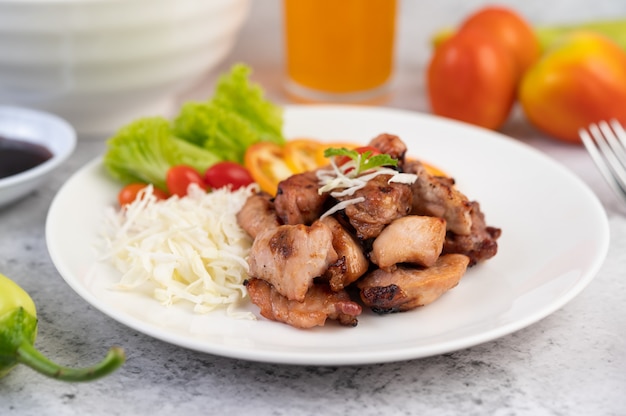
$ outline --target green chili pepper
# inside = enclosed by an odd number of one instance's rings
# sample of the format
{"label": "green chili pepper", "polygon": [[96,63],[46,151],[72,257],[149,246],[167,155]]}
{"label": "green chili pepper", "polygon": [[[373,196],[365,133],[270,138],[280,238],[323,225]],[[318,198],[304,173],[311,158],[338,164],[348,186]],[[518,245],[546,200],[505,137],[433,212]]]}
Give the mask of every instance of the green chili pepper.
{"label": "green chili pepper", "polygon": [[22,363],[47,376],[65,381],[90,381],[106,375],[118,368],[125,360],[124,351],[118,347],[112,347],[102,361],[92,367],[80,368],[70,368],[61,366],[49,360],[34,348],[37,329],[36,307],[33,301],[23,289],[4,275],[0,274],[0,377],[4,376],[17,364]]}

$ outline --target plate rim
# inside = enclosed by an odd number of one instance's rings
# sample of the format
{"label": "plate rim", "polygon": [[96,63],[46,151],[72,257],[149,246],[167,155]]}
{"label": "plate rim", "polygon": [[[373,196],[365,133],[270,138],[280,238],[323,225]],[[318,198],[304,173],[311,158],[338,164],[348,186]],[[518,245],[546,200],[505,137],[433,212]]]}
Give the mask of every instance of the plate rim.
{"label": "plate rim", "polygon": [[559,169],[583,191],[591,198],[596,211],[600,213],[602,228],[599,233],[604,236],[592,263],[587,271],[565,295],[529,314],[523,319],[519,319],[488,331],[487,336],[483,333],[463,337],[459,340],[448,341],[429,348],[422,346],[391,351],[383,351],[373,354],[367,351],[354,351],[347,354],[338,354],[317,356],[306,353],[278,351],[265,351],[259,352],[252,349],[234,349],[227,345],[203,345],[197,340],[181,339],[144,324],[141,319],[133,316],[121,317],[118,312],[109,310],[85,288],[79,285],[77,279],[67,276],[71,273],[60,260],[51,239],[52,234],[51,221],[64,190],[72,184],[75,179],[102,164],[102,154],[96,157],[81,167],[72,175],[55,196],[49,208],[46,220],[46,242],[51,259],[65,282],[82,298],[101,312],[120,323],[159,340],[200,352],[244,360],[281,364],[310,365],[351,365],[380,363],[422,358],[451,352],[471,347],[500,338],[536,323],[560,309],[583,291],[586,286],[593,280],[604,262],[609,248],[609,226],[606,211],[595,194],[578,176],[558,162],[539,150],[501,133],[423,113],[385,107],[366,107],[343,105],[307,105],[285,105],[285,112],[287,123],[290,112],[311,110],[322,111],[348,111],[385,113],[419,118],[449,125],[451,124],[464,129],[473,129],[482,135],[487,134],[494,138],[505,139],[507,143],[527,150],[535,157],[541,157],[553,168]]}

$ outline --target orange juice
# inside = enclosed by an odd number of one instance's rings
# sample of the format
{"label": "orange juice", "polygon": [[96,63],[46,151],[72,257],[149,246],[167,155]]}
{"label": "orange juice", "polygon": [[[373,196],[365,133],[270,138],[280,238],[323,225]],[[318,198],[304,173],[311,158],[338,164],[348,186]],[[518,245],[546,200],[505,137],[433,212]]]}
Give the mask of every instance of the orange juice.
{"label": "orange juice", "polygon": [[284,0],[284,10],[287,72],[289,83],[301,89],[334,95],[361,93],[379,89],[387,83],[392,73],[395,30],[396,8],[396,0]]}

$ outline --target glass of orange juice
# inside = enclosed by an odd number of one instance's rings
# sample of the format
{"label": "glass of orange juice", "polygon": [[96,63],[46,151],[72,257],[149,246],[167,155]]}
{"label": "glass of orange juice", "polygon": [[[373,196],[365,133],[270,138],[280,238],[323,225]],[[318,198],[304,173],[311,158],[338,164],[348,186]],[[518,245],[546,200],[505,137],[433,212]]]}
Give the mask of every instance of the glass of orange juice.
{"label": "glass of orange juice", "polygon": [[386,94],[393,70],[396,9],[396,0],[283,0],[287,76],[286,89],[293,98],[306,101],[327,102],[359,102],[378,101]]}

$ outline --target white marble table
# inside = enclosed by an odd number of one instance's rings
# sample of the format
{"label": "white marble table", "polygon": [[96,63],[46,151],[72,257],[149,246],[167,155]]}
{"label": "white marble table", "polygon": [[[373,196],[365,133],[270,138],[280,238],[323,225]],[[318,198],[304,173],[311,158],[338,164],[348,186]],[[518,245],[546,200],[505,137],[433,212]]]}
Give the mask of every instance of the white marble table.
{"label": "white marble table", "polygon": [[[65,180],[84,164],[104,151],[104,141],[81,141],[74,155],[40,190],[20,202],[0,210],[0,270],[18,281],[35,299],[39,309],[40,329],[37,346],[45,353],[70,366],[98,361],[110,344],[122,345],[128,353],[127,363],[114,375],[92,383],[68,384],[47,379],[22,366],[0,381],[0,415],[97,415],[244,414],[271,415],[398,415],[402,414],[463,415],[626,415],[626,207],[610,192],[582,147],[565,145],[545,138],[517,115],[505,127],[503,132],[540,150],[567,166],[593,189],[605,207],[610,222],[611,240],[607,259],[594,280],[580,295],[555,313],[533,325],[492,342],[448,354],[404,362],[343,367],[286,366],[242,361],[199,353],[158,341],[121,325],[90,306],[67,286],[52,264],[44,240],[45,218],[50,202]],[[455,23],[462,15],[483,2],[475,1],[449,1],[426,9],[425,2],[403,1],[398,43],[398,64],[389,106],[428,112],[423,83],[423,71],[428,52],[427,36],[437,27]],[[254,67],[254,78],[265,86],[269,97],[280,103],[287,103],[282,90],[282,58],[279,1],[257,0],[236,49],[220,69],[225,70],[232,62],[243,61]],[[548,22],[564,17],[626,15],[626,3],[620,0],[576,1],[552,1],[549,7],[541,0],[505,2],[521,9],[535,22]],[[184,98],[202,97],[210,92],[215,73]]]}

